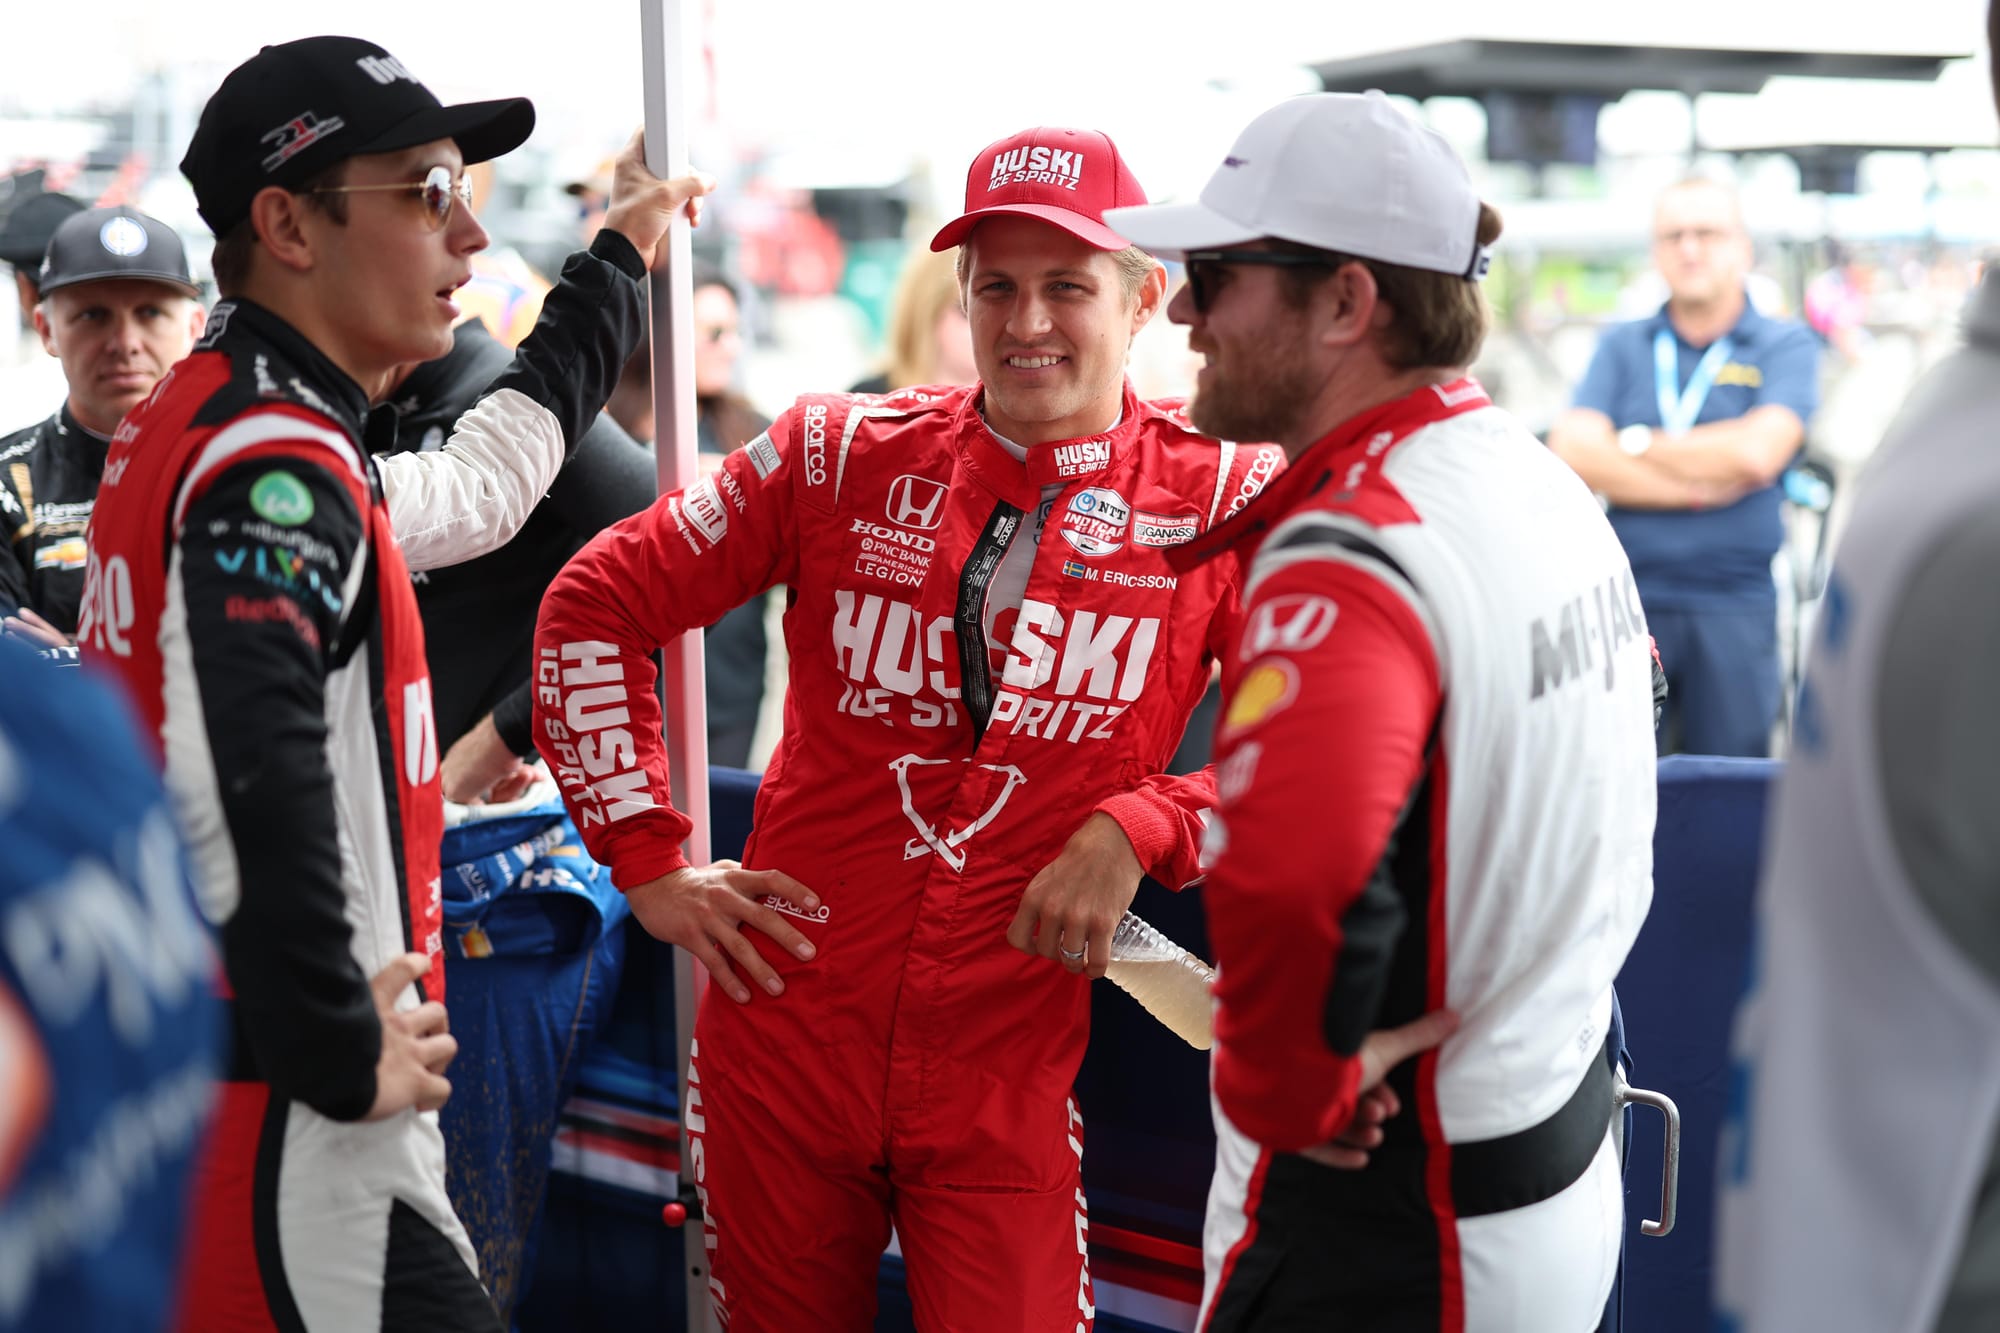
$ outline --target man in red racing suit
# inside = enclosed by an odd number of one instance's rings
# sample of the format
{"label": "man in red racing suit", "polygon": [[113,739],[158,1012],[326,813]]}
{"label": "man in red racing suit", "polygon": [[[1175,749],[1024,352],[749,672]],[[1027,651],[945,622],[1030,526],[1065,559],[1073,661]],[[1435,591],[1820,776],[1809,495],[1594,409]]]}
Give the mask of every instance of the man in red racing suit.
{"label": "man in red racing suit", "polygon": [[[1238,619],[1238,569],[1227,559],[1175,575],[1164,556],[1246,504],[1283,462],[1276,448],[1228,445],[1195,433],[1172,406],[1138,400],[1121,373],[1130,337],[1163,303],[1165,278],[1096,219],[1106,204],[1143,197],[1102,134],[1039,129],[992,146],[972,165],[967,210],[933,245],[958,244],[982,384],[803,398],[710,478],[599,535],[549,588],[537,636],[535,730],[593,855],[610,866],[644,925],[700,956],[720,987],[698,1015],[683,1159],[702,1200],[715,1308],[731,1331],[869,1328],[878,1259],[895,1225],[920,1328],[1081,1330],[1092,1323],[1079,1115],[1070,1094],[1088,1033],[1088,988],[1143,871],[1176,888],[1194,879],[1211,780],[1161,775]],[[651,652],[775,584],[786,584],[790,684],[783,739],[765,775],[744,867],[689,868],[679,848],[690,823],[670,807]]]}

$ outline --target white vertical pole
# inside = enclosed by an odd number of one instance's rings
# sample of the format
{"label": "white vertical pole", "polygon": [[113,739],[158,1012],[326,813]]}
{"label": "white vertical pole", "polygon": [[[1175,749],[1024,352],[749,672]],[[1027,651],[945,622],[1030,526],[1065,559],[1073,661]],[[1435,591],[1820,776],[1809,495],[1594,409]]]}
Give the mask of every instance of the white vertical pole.
{"label": "white vertical pole", "polygon": [[[694,483],[698,474],[693,354],[690,228],[677,221],[661,244],[669,246],[667,264],[651,276],[651,342],[655,440],[659,490],[663,495]],[[684,0],[640,0],[647,166],[658,177],[677,175],[689,170],[687,92],[692,85],[694,41]],[[702,634],[693,630],[663,650],[663,705],[673,801],[693,821],[686,853],[696,865],[712,860],[710,846]],[[687,1070],[697,1005],[709,981],[702,966],[684,950],[674,950],[676,1032],[681,1118],[685,1126],[689,1101]],[[688,1333],[713,1330],[703,1223],[690,1216],[684,1227]],[[683,1174],[694,1169],[683,1129],[681,1163]]]}

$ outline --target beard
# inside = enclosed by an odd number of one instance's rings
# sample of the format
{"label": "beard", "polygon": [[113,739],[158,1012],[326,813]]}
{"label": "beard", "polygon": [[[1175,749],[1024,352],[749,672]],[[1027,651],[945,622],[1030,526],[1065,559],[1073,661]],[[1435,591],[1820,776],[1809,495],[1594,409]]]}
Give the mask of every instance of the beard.
{"label": "beard", "polygon": [[1210,367],[1205,386],[1198,386],[1187,407],[1188,418],[1199,431],[1217,438],[1243,442],[1293,443],[1314,395],[1324,383],[1324,372],[1312,369],[1298,342],[1280,337],[1258,351],[1267,355],[1233,357],[1227,371],[1219,365]]}

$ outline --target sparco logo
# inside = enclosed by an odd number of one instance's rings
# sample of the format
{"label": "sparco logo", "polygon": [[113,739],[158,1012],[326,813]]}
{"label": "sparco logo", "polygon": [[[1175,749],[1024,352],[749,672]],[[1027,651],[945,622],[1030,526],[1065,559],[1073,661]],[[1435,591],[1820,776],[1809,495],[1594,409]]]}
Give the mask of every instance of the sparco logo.
{"label": "sparco logo", "polygon": [[1111,457],[1110,442],[1102,438],[1055,446],[1054,454],[1059,477],[1072,477],[1101,468],[1109,463]]}
{"label": "sparco logo", "polygon": [[1277,471],[1283,450],[1273,447],[1261,450],[1233,498],[1225,516],[1234,515],[1249,503]]}
{"label": "sparco logo", "polygon": [[1040,145],[1032,147],[1020,147],[998,154],[994,159],[988,186],[989,192],[1011,183],[1036,183],[1057,185],[1072,191],[1077,189],[1082,177],[1085,156],[1080,152],[1056,150]]}
{"label": "sparco logo", "polygon": [[890,522],[904,527],[928,530],[938,527],[942,514],[942,503],[946,490],[943,484],[906,473],[897,477],[890,488],[886,506],[886,515]]}
{"label": "sparco logo", "polygon": [[827,477],[825,465],[827,422],[827,409],[820,405],[807,405],[803,415],[806,480],[816,486],[825,484]]}

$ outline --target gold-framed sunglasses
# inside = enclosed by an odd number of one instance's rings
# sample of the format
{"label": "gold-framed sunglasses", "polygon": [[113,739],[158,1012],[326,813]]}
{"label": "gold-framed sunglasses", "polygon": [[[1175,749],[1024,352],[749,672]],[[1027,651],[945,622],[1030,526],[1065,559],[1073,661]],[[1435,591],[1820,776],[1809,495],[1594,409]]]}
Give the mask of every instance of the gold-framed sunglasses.
{"label": "gold-framed sunglasses", "polygon": [[448,167],[438,165],[429,169],[421,180],[383,184],[318,187],[307,192],[315,195],[389,191],[417,192],[421,195],[434,229],[441,230],[448,222],[455,203],[462,203],[469,209],[472,203],[473,187],[469,174],[453,178]]}

